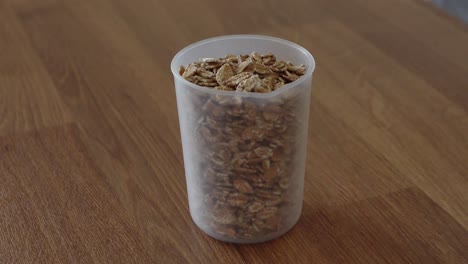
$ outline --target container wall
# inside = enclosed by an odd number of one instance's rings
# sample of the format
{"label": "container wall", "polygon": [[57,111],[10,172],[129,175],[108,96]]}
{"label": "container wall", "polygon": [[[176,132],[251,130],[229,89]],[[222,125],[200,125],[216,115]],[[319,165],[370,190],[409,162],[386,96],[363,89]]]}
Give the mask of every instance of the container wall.
{"label": "container wall", "polygon": [[216,238],[229,241],[253,241],[269,239],[287,231],[297,220],[301,211],[306,148],[307,144],[307,130],[310,90],[310,81],[302,83],[305,87],[293,89],[289,93],[266,99],[225,96],[207,95],[180,84],[177,87],[177,95],[190,209],[194,221],[203,230]]}
{"label": "container wall", "polygon": [[[239,243],[254,243],[273,239],[287,232],[299,219],[302,207],[311,84],[311,74],[296,85],[272,96],[259,97],[251,96],[247,93],[214,93],[205,89],[194,89],[192,85],[175,77],[176,90],[190,210],[194,222],[206,233],[220,240]],[[297,60],[301,60],[302,52],[292,49],[281,48],[276,42],[277,48],[267,50],[280,56],[285,54]],[[253,43],[238,53],[249,53],[255,51],[267,52],[259,48],[268,45],[262,42],[257,49]],[[210,54],[196,55],[191,55],[185,58],[181,64],[186,64],[201,57],[208,57]],[[222,50],[210,57],[223,56],[233,51]],[[277,54],[282,50],[288,50],[283,54]]]}

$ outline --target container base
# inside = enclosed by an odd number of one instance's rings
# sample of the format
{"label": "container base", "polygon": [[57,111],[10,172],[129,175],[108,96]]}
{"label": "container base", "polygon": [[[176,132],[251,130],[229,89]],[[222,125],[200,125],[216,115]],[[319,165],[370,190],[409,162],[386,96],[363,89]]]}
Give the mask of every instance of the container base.
{"label": "container base", "polygon": [[284,235],[288,232],[296,225],[299,220],[302,213],[299,213],[291,223],[290,225],[283,229],[265,236],[254,238],[255,237],[249,238],[236,238],[224,236],[218,234],[207,229],[202,227],[202,225],[198,224],[192,216],[192,220],[197,227],[206,234],[211,237],[217,240],[224,242],[238,244],[255,244],[267,242],[275,239],[280,237]]}

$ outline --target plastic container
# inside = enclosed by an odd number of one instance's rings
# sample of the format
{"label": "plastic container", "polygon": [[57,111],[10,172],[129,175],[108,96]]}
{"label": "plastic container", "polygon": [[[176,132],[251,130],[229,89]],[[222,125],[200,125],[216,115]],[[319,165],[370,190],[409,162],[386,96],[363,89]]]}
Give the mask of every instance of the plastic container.
{"label": "plastic container", "polygon": [[[302,208],[311,84],[315,63],[314,58],[307,50],[289,41],[271,37],[252,35],[234,35],[213,38],[198,42],[183,49],[172,59],[171,68],[174,75],[190,211],[193,220],[198,227],[210,236],[223,241],[238,243],[257,243],[277,238],[292,228],[300,217]],[[297,65],[302,64],[306,65],[306,74],[299,79],[271,93],[258,93],[219,91],[196,85],[182,78],[178,72],[181,65],[185,66],[201,58],[217,58],[232,54],[249,54],[254,51],[261,54],[272,53],[280,60],[289,61]]]}

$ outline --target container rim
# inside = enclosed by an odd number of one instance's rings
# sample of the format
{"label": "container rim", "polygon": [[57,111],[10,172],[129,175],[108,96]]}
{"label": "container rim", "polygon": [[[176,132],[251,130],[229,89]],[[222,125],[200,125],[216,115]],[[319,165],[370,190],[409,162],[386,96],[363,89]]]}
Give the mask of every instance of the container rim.
{"label": "container rim", "polygon": [[[248,97],[261,98],[270,98],[286,92],[297,87],[301,87],[300,84],[304,82],[309,77],[311,77],[316,65],[315,60],[311,53],[303,47],[290,41],[279,38],[261,35],[242,34],[240,35],[227,35],[210,38],[196,42],[180,50],[173,58],[171,62],[171,70],[175,78],[176,78],[186,85],[194,89],[207,93],[215,95]],[[212,42],[222,40],[230,40],[232,39],[258,39],[271,41],[291,46],[303,53],[310,65],[307,69],[304,75],[294,82],[287,84],[275,91],[268,93],[256,93],[246,92],[226,91],[216,90],[197,85],[184,79],[179,73],[179,69],[180,65],[176,65],[176,63],[182,55],[199,46]]]}

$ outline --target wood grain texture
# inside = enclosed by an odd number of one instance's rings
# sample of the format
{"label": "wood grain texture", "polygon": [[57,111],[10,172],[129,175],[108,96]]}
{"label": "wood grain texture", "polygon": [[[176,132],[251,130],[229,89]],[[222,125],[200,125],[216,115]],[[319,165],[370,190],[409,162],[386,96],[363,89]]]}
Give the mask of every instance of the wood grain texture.
{"label": "wood grain texture", "polygon": [[17,137],[2,138],[0,147],[3,159],[0,166],[1,178],[2,208],[2,234],[0,259],[13,262],[24,261],[45,261],[95,263],[123,261],[144,262],[149,260],[139,238],[131,227],[129,219],[112,190],[87,156],[74,126],[65,126]]}
{"label": "wood grain texture", "polygon": [[[468,27],[418,0],[345,0],[277,1],[238,1],[234,3],[216,1],[150,0],[94,0],[70,1],[0,0],[0,263],[468,263],[468,31]],[[285,38],[298,43],[313,52],[318,64],[313,86],[303,215],[295,228],[281,238],[259,245],[235,245],[219,242],[202,233],[191,221],[188,208],[175,96],[169,65],[172,56],[186,45],[211,36],[239,33],[265,34]]]}
{"label": "wood grain texture", "polygon": [[[319,211],[314,211],[306,207],[301,220],[297,227],[288,234],[298,239],[291,239],[286,243],[280,239],[267,244],[240,247],[248,263],[378,263],[382,262],[391,263],[466,263],[466,246],[468,242],[467,231],[442,209],[435,204],[422,192],[415,188],[408,188],[392,193],[339,206],[331,206]],[[434,236],[439,239],[433,241]]]}
{"label": "wood grain texture", "polygon": [[23,132],[36,128],[58,125],[63,123],[69,121],[69,117],[58,96],[55,88],[46,71],[42,66],[38,57],[29,44],[28,38],[25,34],[17,18],[11,9],[0,3],[0,55],[1,59],[0,68],[0,135],[11,134]]}

